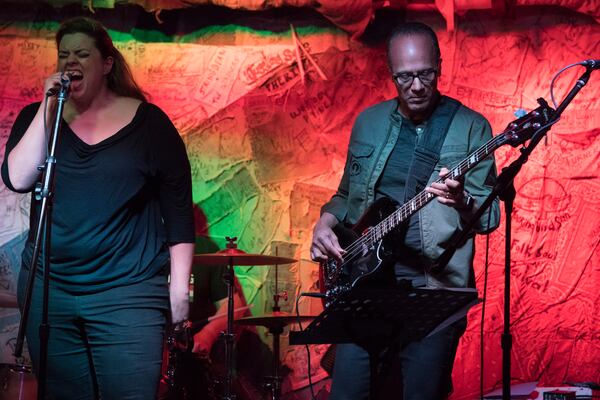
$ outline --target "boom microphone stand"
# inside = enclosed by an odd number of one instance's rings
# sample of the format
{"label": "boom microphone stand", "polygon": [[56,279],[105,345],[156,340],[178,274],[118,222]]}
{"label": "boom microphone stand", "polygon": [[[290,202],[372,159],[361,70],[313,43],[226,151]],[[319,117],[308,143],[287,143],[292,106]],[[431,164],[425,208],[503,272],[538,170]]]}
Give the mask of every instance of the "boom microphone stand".
{"label": "boom microphone stand", "polygon": [[[512,336],[510,330],[510,306],[511,232],[513,203],[516,193],[514,186],[514,179],[523,166],[527,161],[530,154],[550,129],[552,125],[558,121],[562,113],[578,93],[588,82],[592,71],[598,68],[595,59],[581,63],[586,67],[586,71],[582,74],[560,105],[550,114],[545,125],[531,126],[536,130],[527,147],[521,148],[521,155],[507,167],[503,169],[491,193],[465,225],[461,234],[450,245],[440,257],[434,267],[436,271],[441,271],[446,265],[456,250],[465,240],[471,234],[471,230],[484,213],[490,206],[497,196],[505,202],[506,223],[505,256],[505,276],[503,333],[501,338],[502,356],[502,400],[511,400],[511,367],[510,358],[512,346]],[[537,100],[542,107],[547,107],[547,103],[542,99]]]}
{"label": "boom microphone stand", "polygon": [[64,105],[67,99],[70,84],[70,80],[63,74],[61,78],[61,86],[57,94],[57,105],[53,128],[49,140],[48,153],[45,163],[37,169],[43,171],[41,183],[36,184],[35,193],[35,201],[41,201],[40,211],[36,230],[32,261],[27,283],[21,319],[15,346],[14,356],[21,358],[26,327],[28,321],[34,282],[38,267],[40,251],[40,244],[42,244],[43,267],[43,291],[42,316],[39,328],[40,344],[40,352],[38,376],[38,387],[37,398],[41,400],[45,398],[47,370],[47,363],[49,328],[48,319],[49,278],[51,235],[51,216],[54,186],[56,161],[55,157],[59,134],[61,128]]}

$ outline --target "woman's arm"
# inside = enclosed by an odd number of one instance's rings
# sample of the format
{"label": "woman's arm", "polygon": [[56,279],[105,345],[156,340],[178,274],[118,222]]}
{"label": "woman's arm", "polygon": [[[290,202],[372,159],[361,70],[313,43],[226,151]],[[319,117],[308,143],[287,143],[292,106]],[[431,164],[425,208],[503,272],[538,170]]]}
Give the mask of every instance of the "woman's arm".
{"label": "woman's arm", "polygon": [[[46,157],[47,148],[44,125],[44,109],[45,103],[43,100],[33,119],[18,142],[10,152],[7,158],[8,174],[10,182],[13,188],[18,191],[29,191],[38,179],[40,174],[38,167],[45,161]],[[55,73],[46,79],[44,86],[44,94],[51,88],[60,83],[61,73]],[[48,99],[47,125],[51,126],[53,118],[53,111],[56,107],[56,99],[50,96]]]}
{"label": "woman's arm", "polygon": [[189,308],[189,284],[194,251],[194,243],[180,243],[169,246],[171,261],[170,284],[169,288],[172,319],[172,323],[175,324],[188,318]]}

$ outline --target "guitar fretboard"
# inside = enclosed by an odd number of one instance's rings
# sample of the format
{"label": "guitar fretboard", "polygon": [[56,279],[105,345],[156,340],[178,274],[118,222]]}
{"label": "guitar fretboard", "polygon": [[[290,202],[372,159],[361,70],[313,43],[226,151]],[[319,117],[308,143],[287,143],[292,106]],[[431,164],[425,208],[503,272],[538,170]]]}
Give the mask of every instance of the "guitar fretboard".
{"label": "guitar fretboard", "polygon": [[[375,226],[371,227],[367,232],[353,243],[346,249],[347,253],[352,253],[352,249],[358,249],[369,248],[382,239],[386,235],[431,201],[431,200],[437,196],[424,190],[405,203]],[[452,169],[444,178],[440,178],[436,182],[443,182],[446,178],[457,179],[461,177],[500,147],[508,142],[508,135],[515,134],[511,131],[497,135],[491,139]]]}

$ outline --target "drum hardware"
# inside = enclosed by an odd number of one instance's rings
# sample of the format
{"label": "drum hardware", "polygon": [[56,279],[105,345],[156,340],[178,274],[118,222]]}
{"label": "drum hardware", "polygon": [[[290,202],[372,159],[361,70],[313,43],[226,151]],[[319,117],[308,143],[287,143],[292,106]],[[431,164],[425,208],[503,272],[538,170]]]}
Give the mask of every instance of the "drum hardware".
{"label": "drum hardware", "polygon": [[249,266],[286,264],[296,262],[295,259],[273,256],[246,253],[238,248],[236,243],[237,237],[226,237],[227,242],[226,249],[214,253],[194,255],[193,261],[194,265],[217,266],[227,266],[224,276],[224,280],[227,286],[228,299],[227,318],[227,330],[221,334],[225,341],[226,374],[224,387],[223,400],[235,400],[235,396],[232,392],[233,368],[233,347],[235,336],[233,332],[234,312],[234,266]]}
{"label": "drum hardware", "polygon": [[279,301],[282,297],[286,301],[288,297],[287,290],[279,293],[278,288],[278,265],[276,262],[275,267],[275,286],[273,300],[272,313],[261,316],[239,318],[235,322],[240,325],[261,326],[266,327],[268,331],[273,337],[273,346],[272,375],[265,377],[268,383],[264,386],[271,392],[271,400],[280,400],[281,396],[281,390],[282,378],[280,374],[280,336],[283,332],[284,327],[290,324],[307,321],[311,321],[315,317],[311,316],[296,316],[280,311]]}
{"label": "drum hardware", "polygon": [[[284,312],[279,311],[256,317],[248,317],[237,319],[235,322],[240,325],[259,326],[267,328],[269,333],[273,336],[273,348],[272,375],[265,377],[268,382],[266,386],[271,393],[270,399],[277,400],[281,399],[281,388],[282,378],[280,374],[280,336],[283,332],[285,326],[295,323],[299,321],[298,317]],[[309,316],[299,316],[301,322],[310,321],[315,317]]]}
{"label": "drum hardware", "polygon": [[253,254],[247,253],[237,248],[237,245],[234,243],[237,238],[233,238],[225,237],[230,243],[226,244],[228,246],[232,245],[236,247],[228,247],[224,250],[219,251],[215,253],[201,254],[195,254],[193,258],[193,264],[203,266],[229,266],[231,263],[235,266],[257,266],[279,264],[287,264],[296,262],[295,259],[267,255]]}

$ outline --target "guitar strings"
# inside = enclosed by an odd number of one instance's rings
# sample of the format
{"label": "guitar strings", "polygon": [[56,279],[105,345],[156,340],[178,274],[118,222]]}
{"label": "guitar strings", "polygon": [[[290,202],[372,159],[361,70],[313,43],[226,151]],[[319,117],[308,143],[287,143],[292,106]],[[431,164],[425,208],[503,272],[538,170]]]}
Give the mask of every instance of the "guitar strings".
{"label": "guitar strings", "polygon": [[[422,191],[416,196],[408,202],[404,204],[376,225],[372,227],[362,236],[346,248],[346,255],[342,267],[355,258],[360,255],[365,247],[370,247],[412,214],[411,209],[416,211],[425,206],[435,196],[426,191]],[[461,176],[465,167],[469,167],[469,160],[476,156],[476,163],[471,163],[471,167],[483,159],[477,154],[481,149],[485,148],[484,154],[489,152],[488,147],[491,142],[498,138],[498,136],[492,139],[478,150],[473,153],[468,159],[463,161],[443,178],[439,179],[435,182],[439,183],[449,176],[456,178]]]}
{"label": "guitar strings", "polygon": [[[381,239],[389,232],[415,212],[419,210],[435,197],[430,193],[423,190],[411,200],[401,206],[375,226],[368,229],[366,233],[348,246],[345,250],[346,256],[340,267],[344,267],[350,262],[362,254],[364,248],[368,248]],[[441,184],[447,177],[459,178],[500,147],[505,144],[504,141],[508,141],[507,134],[510,133],[514,135],[515,126],[511,129],[507,129],[491,139],[463,160],[444,177],[434,181]],[[527,115],[521,123],[523,125],[529,123],[531,118],[535,118],[532,113]],[[412,213],[409,209],[413,209]]]}

